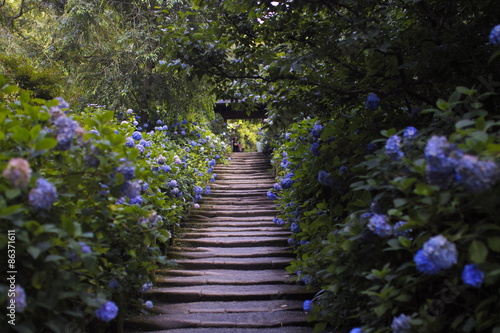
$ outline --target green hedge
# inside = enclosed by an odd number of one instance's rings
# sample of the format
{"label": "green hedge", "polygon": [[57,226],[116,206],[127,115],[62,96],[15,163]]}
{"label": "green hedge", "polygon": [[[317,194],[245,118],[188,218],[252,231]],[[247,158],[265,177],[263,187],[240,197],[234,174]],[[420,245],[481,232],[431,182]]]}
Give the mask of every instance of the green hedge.
{"label": "green hedge", "polygon": [[289,242],[295,249],[297,258],[289,268],[298,281],[320,291],[314,299],[306,302],[303,307],[310,312],[310,319],[319,322],[316,326],[317,332],[327,327],[337,332],[458,332],[500,332],[499,304],[500,268],[500,227],[497,214],[500,197],[500,123],[498,117],[498,97],[490,92],[481,94],[476,90],[458,87],[448,100],[439,100],[436,109],[411,114],[404,109],[392,110],[375,95],[368,96],[366,104],[348,114],[329,119],[307,119],[294,123],[275,148],[272,160],[278,174],[276,187],[267,194],[281,205],[281,214],[274,222],[293,231]]}
{"label": "green hedge", "polygon": [[[50,100],[32,99],[29,94],[10,84],[0,75],[0,217],[0,247],[5,256],[10,248],[12,266],[3,270],[0,285],[0,303],[5,308],[15,300],[14,322],[2,321],[2,331],[39,332],[50,330],[55,332],[113,325],[116,317],[138,309],[146,312],[151,305],[142,293],[151,288],[155,270],[161,266],[172,264],[163,254],[175,227],[206,190],[205,186],[216,176],[212,172],[213,165],[224,162],[228,147],[206,127],[188,121],[165,125],[159,120],[149,132],[138,130],[133,110],[126,111],[119,123],[113,111],[90,107],[80,114],[74,114],[63,99]],[[15,279],[13,289],[8,279],[12,274]]]}

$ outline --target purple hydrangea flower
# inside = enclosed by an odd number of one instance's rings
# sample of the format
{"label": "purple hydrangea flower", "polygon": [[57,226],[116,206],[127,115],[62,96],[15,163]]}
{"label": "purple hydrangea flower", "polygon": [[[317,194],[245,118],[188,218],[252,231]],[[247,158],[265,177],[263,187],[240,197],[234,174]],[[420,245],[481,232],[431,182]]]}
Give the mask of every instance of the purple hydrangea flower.
{"label": "purple hydrangea flower", "polygon": [[178,186],[178,182],[175,180],[170,180],[168,183],[169,186],[172,187],[176,187]]}
{"label": "purple hydrangea flower", "polygon": [[388,220],[389,220],[388,216],[380,214],[374,214],[370,219],[368,224],[368,228],[374,232],[374,233],[380,237],[388,237],[392,235],[392,226],[388,224]]}
{"label": "purple hydrangea flower", "polygon": [[344,175],[347,174],[348,170],[349,169],[345,166],[341,166],[339,169],[339,171],[340,175]]}
{"label": "purple hydrangea flower", "polygon": [[310,153],[311,151],[312,155],[317,157],[321,155],[320,146],[321,145],[317,142],[315,142],[311,145],[310,149]]}
{"label": "purple hydrangea flower", "polygon": [[153,306],[153,302],[148,300],[148,302],[147,300],[144,304],[145,307],[149,309],[153,308],[154,304]]}
{"label": "purple hydrangea flower", "polygon": [[78,126],[78,123],[70,118],[65,116],[59,116],[54,122],[56,129],[56,138],[58,142],[56,149],[62,151],[67,150],[70,148],[74,134],[74,133]]}
{"label": "purple hydrangea flower", "polygon": [[395,317],[394,318],[391,327],[393,331],[393,333],[407,333],[411,331],[410,317],[403,314],[399,315],[401,316]]}
{"label": "purple hydrangea flower", "polygon": [[54,204],[58,197],[57,191],[55,186],[51,183],[43,178],[39,178],[36,182],[37,187],[32,189],[29,194],[29,202],[30,206],[36,209],[41,209],[46,210],[50,208]]}
{"label": "purple hydrangea flower", "polygon": [[489,40],[491,43],[496,45],[500,45],[500,25],[496,25],[491,31],[489,35]]}
{"label": "purple hydrangea flower", "polygon": [[160,155],[157,159],[157,163],[160,165],[162,165],[166,163],[166,158],[164,156]]}
{"label": "purple hydrangea flower", "polygon": [[428,274],[436,274],[443,270],[448,268],[457,263],[458,256],[455,244],[448,241],[442,234],[429,239],[424,245],[422,249],[418,251],[414,258],[417,269],[421,272]]}
{"label": "purple hydrangea flower", "polygon": [[307,312],[310,312],[312,309],[312,301],[310,300],[305,300],[303,304],[303,310]]}
{"label": "purple hydrangea flower", "polygon": [[476,264],[468,264],[470,265],[465,265],[464,269],[462,273],[462,279],[465,284],[473,287],[477,288],[481,287],[482,284],[484,279],[484,272],[481,270],[479,268]]}
{"label": "purple hydrangea flower", "polygon": [[268,199],[272,200],[276,200],[278,198],[276,194],[270,191],[269,190],[266,194],[268,198]]}
{"label": "purple hydrangea flower", "polygon": [[333,185],[333,180],[330,173],[327,172],[323,170],[321,170],[318,174],[318,181],[321,185],[329,187],[332,187]]}
{"label": "purple hydrangea flower", "polygon": [[81,252],[84,253],[91,253],[91,249],[90,246],[89,246],[84,242],[78,242],[78,243],[81,247]]}
{"label": "purple hydrangea flower", "polygon": [[427,161],[426,172],[427,180],[432,184],[444,188],[448,187],[456,178],[455,168],[459,159],[463,156],[463,152],[455,145],[448,142],[446,137],[433,136],[428,142],[425,149],[425,157]]}
{"label": "purple hydrangea flower", "polygon": [[142,196],[139,195],[134,198],[130,199],[130,204],[141,204],[143,203],[143,199]]}
{"label": "purple hydrangea flower", "polygon": [[19,189],[26,188],[31,178],[32,171],[28,161],[22,158],[13,158],[9,160],[9,161],[7,166],[3,172],[3,176],[8,180],[13,187]]}
{"label": "purple hydrangea flower", "polygon": [[130,180],[134,178],[135,174],[135,167],[131,165],[125,165],[117,168],[116,169],[117,172],[123,175],[123,176],[125,180]]}
{"label": "purple hydrangea flower", "polygon": [[216,163],[215,159],[211,159],[213,160],[209,161],[208,165],[211,167],[213,167],[217,164]]}
{"label": "purple hydrangea flower", "polygon": [[166,173],[171,172],[171,167],[169,165],[165,165],[161,167],[162,171]]}
{"label": "purple hydrangea flower", "polygon": [[203,192],[203,188],[199,186],[194,186],[194,193],[198,195],[202,194]]}
{"label": "purple hydrangea flower", "polygon": [[207,194],[207,195],[211,193],[211,188],[208,184],[205,188],[205,194]]}
{"label": "purple hydrangea flower", "polygon": [[497,183],[500,177],[500,170],[498,165],[493,161],[480,161],[476,156],[464,155],[461,159],[457,161],[456,170],[457,174],[460,178],[466,189],[472,192],[480,192],[488,189]]}
{"label": "purple hydrangea flower", "polygon": [[274,183],[274,184],[273,186],[274,190],[278,191],[282,190],[282,188],[280,184],[278,183]]}
{"label": "purple hydrangea flower", "polygon": [[107,322],[108,322],[112,320],[117,316],[118,312],[118,308],[115,303],[111,301],[108,301],[104,304],[101,307],[95,311],[96,317],[102,321]]}
{"label": "purple hydrangea flower", "polygon": [[113,278],[113,279],[109,281],[108,285],[110,288],[114,288],[113,289],[118,287],[119,285],[119,284],[116,278]]}
{"label": "purple hydrangea flower", "polygon": [[131,182],[127,181],[122,184],[121,191],[122,195],[131,199],[136,197],[140,195],[141,191],[141,185],[137,182]]}
{"label": "purple hydrangea flower", "polygon": [[142,286],[140,291],[143,293],[149,292],[152,288],[153,287],[153,283],[149,281],[145,283]]}
{"label": "purple hydrangea flower", "polygon": [[357,327],[352,329],[351,330],[349,333],[363,333],[361,329],[362,328]]}
{"label": "purple hydrangea flower", "polygon": [[379,107],[380,101],[379,97],[376,94],[370,93],[367,97],[365,104],[365,106],[368,110],[372,110],[373,111],[377,109]]}
{"label": "purple hydrangea flower", "polygon": [[404,154],[401,150],[401,139],[398,135],[394,135],[390,137],[387,140],[385,147],[385,154],[387,155],[393,160],[397,161],[401,159],[404,155]]}
{"label": "purple hydrangea flower", "polygon": [[26,298],[26,294],[24,288],[19,285],[16,285],[14,291],[14,297],[9,297],[9,299],[14,300],[15,308],[16,312],[22,313],[25,309],[27,305]]}
{"label": "purple hydrangea flower", "polygon": [[369,143],[366,148],[367,148],[368,153],[372,153],[375,152],[376,148],[377,150],[377,145],[374,143]]}

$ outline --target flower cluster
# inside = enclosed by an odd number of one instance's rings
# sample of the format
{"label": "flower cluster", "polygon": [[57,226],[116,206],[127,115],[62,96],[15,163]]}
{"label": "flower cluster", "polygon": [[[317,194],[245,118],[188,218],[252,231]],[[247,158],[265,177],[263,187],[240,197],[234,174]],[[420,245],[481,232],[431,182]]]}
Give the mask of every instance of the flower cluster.
{"label": "flower cluster", "polygon": [[388,224],[388,220],[389,220],[388,216],[379,214],[374,214],[370,219],[368,224],[368,228],[374,232],[374,233],[380,237],[388,237],[392,235],[392,226]]}
{"label": "flower cluster", "polygon": [[12,158],[3,172],[3,176],[9,181],[14,188],[21,189],[26,188],[28,184],[31,177],[32,171],[28,161],[22,158]]}
{"label": "flower cluster", "polygon": [[407,333],[411,331],[410,317],[404,314],[402,314],[397,317],[394,317],[391,327],[393,331],[393,333]]}
{"label": "flower cluster", "polygon": [[496,184],[500,178],[500,167],[493,161],[481,161],[475,156],[464,154],[455,144],[449,143],[445,137],[433,136],[428,142],[425,149],[425,155],[427,162],[426,173],[429,183],[446,189],[454,181],[460,181],[470,192],[480,192],[488,189]]}
{"label": "flower cluster", "polygon": [[385,154],[389,156],[391,159],[396,161],[401,159],[404,155],[404,154],[401,150],[401,139],[398,135],[394,135],[390,137],[389,137],[386,143],[385,148]]}
{"label": "flower cluster", "polygon": [[375,110],[379,107],[380,101],[379,97],[375,94],[374,93],[370,93],[367,97],[365,104],[366,109],[374,111]]}
{"label": "flower cluster", "polygon": [[489,37],[489,39],[491,43],[496,45],[500,45],[500,25],[496,25],[491,31]]}
{"label": "flower cluster", "polygon": [[473,287],[477,288],[481,287],[482,284],[485,276],[483,271],[479,269],[479,267],[475,264],[469,264],[464,267],[462,274],[462,279],[465,284]]}
{"label": "flower cluster", "polygon": [[320,184],[324,186],[331,187],[333,186],[333,179],[331,176],[331,174],[323,170],[321,170],[318,174],[318,181]]}
{"label": "flower cluster", "polygon": [[29,194],[29,203],[31,207],[35,209],[46,210],[50,209],[56,201],[58,197],[57,191],[55,186],[44,178],[39,178],[36,182],[36,187],[31,190]]}
{"label": "flower cluster", "polygon": [[414,262],[415,260],[417,270],[423,273],[432,275],[440,272],[445,269],[449,268],[453,265],[457,263],[457,258],[458,256],[455,244],[448,241],[442,234],[431,238],[424,244],[423,248],[418,251],[414,257]]}
{"label": "flower cluster", "polygon": [[115,303],[111,301],[107,301],[107,302],[103,304],[100,308],[95,311],[96,317],[102,321],[107,322],[108,322],[114,319],[117,315],[119,310]]}

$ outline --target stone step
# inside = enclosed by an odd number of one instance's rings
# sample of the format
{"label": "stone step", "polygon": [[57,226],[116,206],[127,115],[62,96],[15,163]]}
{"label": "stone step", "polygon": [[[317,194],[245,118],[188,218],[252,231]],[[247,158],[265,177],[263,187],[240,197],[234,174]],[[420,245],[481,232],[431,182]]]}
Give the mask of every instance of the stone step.
{"label": "stone step", "polygon": [[264,189],[268,190],[272,188],[274,183],[275,182],[269,182],[265,182],[243,183],[229,183],[223,184],[225,183],[213,184],[211,186],[211,190],[237,190],[241,191],[246,190],[260,190]]}
{"label": "stone step", "polygon": [[191,246],[212,247],[239,247],[262,246],[286,246],[288,243],[287,238],[283,237],[270,237],[248,238],[242,239],[238,237],[224,237],[222,238],[213,237],[209,238],[185,239],[179,239],[175,242],[178,244],[182,244]]}
{"label": "stone step", "polygon": [[260,284],[258,285],[208,285],[173,287],[164,287],[154,288],[143,296],[143,297],[156,299],[158,301],[168,303],[209,301],[238,301],[261,300],[269,300],[284,299],[301,300],[310,299],[314,294],[301,285],[275,284]]}
{"label": "stone step", "polygon": [[285,270],[280,269],[276,270],[231,270],[227,269],[215,270],[168,270],[163,272],[159,272],[155,282],[155,286],[182,286],[205,285],[209,284],[213,285],[217,284],[226,285],[242,285],[265,284],[295,284]]}
{"label": "stone step", "polygon": [[268,257],[246,258],[222,257],[216,257],[212,258],[181,259],[175,259],[175,262],[184,269],[194,269],[198,270],[203,269],[226,269],[239,270],[262,269],[267,269],[286,268],[290,263],[292,259],[288,257]]}
{"label": "stone step", "polygon": [[240,217],[228,217],[230,216],[223,217],[219,217],[213,218],[201,215],[191,215],[188,221],[197,222],[203,222],[207,221],[216,222],[271,222],[273,221],[273,217],[269,216],[262,216]]}
{"label": "stone step", "polygon": [[[218,211],[222,210],[231,211],[239,211],[243,209],[246,210],[268,210],[272,209],[277,212],[275,205],[262,202],[261,204],[257,204],[253,202],[247,203],[248,204],[236,203],[228,204],[224,203],[208,202],[204,201],[200,203],[200,208],[196,209],[191,209],[191,213],[195,214],[199,211]],[[268,201],[270,200],[265,200]]]}
{"label": "stone step", "polygon": [[154,330],[162,329],[183,328],[209,327],[214,328],[230,328],[234,330],[236,328],[265,328],[280,327],[304,323],[306,316],[305,312],[301,311],[277,311],[273,312],[255,312],[233,313],[199,313],[179,315],[180,314],[168,314],[152,317],[140,317],[127,323],[131,329],[138,328]]}
{"label": "stone step", "polygon": [[276,225],[270,220],[268,221],[188,221],[181,223],[181,227],[192,227],[196,226],[203,227],[243,227],[275,227]]}
{"label": "stone step", "polygon": [[313,333],[314,331],[313,327],[293,326],[282,326],[284,327],[262,328],[238,328],[234,327],[228,328],[209,328],[205,327],[180,329],[156,330],[147,332],[139,331],[125,331],[128,333],[194,333]]}
{"label": "stone step", "polygon": [[289,237],[290,232],[285,230],[278,230],[280,229],[272,231],[239,231],[241,232],[233,231],[225,232],[221,231],[219,232],[203,230],[195,232],[184,232],[180,233],[178,237],[181,239],[191,239],[212,237],[216,238],[231,237],[241,237],[245,238],[253,237],[251,238],[260,237],[270,237],[268,236],[277,237]]}
{"label": "stone step", "polygon": [[193,212],[193,216],[204,216],[213,218],[220,217],[244,217],[267,216],[276,216],[277,212],[275,209],[259,210],[243,210],[235,211],[217,210],[219,211],[211,210],[199,209]]}
{"label": "stone step", "polygon": [[218,247],[200,247],[196,248],[186,247],[170,247],[169,249],[171,257],[175,256],[176,258],[183,257],[187,259],[200,258],[228,257],[237,258],[245,258],[268,257],[277,256],[281,257],[283,256],[288,257],[293,255],[293,250],[289,247],[268,247],[228,247],[224,248]]}

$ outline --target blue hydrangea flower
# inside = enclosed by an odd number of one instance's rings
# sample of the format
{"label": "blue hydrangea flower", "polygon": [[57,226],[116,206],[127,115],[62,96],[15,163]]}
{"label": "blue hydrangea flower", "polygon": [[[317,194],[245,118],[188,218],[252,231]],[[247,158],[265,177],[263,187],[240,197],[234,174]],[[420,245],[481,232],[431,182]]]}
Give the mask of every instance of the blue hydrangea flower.
{"label": "blue hydrangea flower", "polygon": [[352,329],[351,330],[349,333],[363,333],[361,329],[362,328],[357,327]]}
{"label": "blue hydrangea flower", "polygon": [[37,209],[48,210],[56,201],[58,197],[57,191],[55,186],[44,178],[39,178],[36,182],[37,187],[32,189],[29,193],[29,203],[31,207]]}
{"label": "blue hydrangea flower", "polygon": [[211,188],[208,184],[205,188],[205,194],[207,194],[207,195],[211,193]]}
{"label": "blue hydrangea flower", "polygon": [[14,291],[15,295],[14,297],[9,297],[10,300],[14,299],[16,310],[16,312],[23,313],[27,305],[26,298],[26,294],[24,288],[21,286],[16,284],[15,287]]}
{"label": "blue hydrangea flower", "polygon": [[171,167],[169,165],[165,165],[161,167],[161,170],[166,173],[171,172]]}
{"label": "blue hydrangea flower", "polygon": [[393,331],[393,333],[407,333],[411,331],[410,317],[403,314],[399,315],[401,316],[395,317],[394,318],[391,327]]}
{"label": "blue hydrangea flower", "polygon": [[278,191],[282,190],[282,188],[280,184],[278,183],[274,183],[274,184],[273,186],[274,190]]}
{"label": "blue hydrangea flower", "polygon": [[111,301],[108,301],[104,304],[101,307],[95,311],[96,317],[102,321],[107,322],[108,322],[112,320],[117,316],[118,312],[118,308],[115,303]]}
{"label": "blue hydrangea flower", "polygon": [[374,233],[380,237],[388,237],[392,235],[392,226],[388,224],[388,220],[389,220],[388,216],[380,214],[374,214],[370,219],[368,224],[368,228],[374,232]]}
{"label": "blue hydrangea flower", "polygon": [[276,200],[277,199],[277,195],[274,193],[270,191],[269,190],[266,194],[268,199],[272,200]]}
{"label": "blue hydrangea flower", "polygon": [[286,133],[285,135],[285,139],[288,140],[290,140],[290,137],[291,133]]}
{"label": "blue hydrangea flower", "polygon": [[457,161],[456,171],[459,178],[467,190],[471,192],[480,192],[488,189],[497,183],[500,177],[500,167],[493,161],[481,161],[475,156],[465,155]]}
{"label": "blue hydrangea flower", "polygon": [[456,178],[455,168],[459,159],[463,156],[463,152],[455,145],[448,142],[446,137],[432,136],[427,143],[424,154],[427,161],[426,172],[427,180],[432,184],[444,188],[448,187]]}
{"label": "blue hydrangea flower", "polygon": [[305,300],[303,304],[303,310],[307,312],[310,312],[312,309],[312,304],[313,304],[311,300]]}
{"label": "blue hydrangea flower", "polygon": [[330,173],[327,172],[323,170],[321,170],[318,174],[318,181],[321,185],[330,187],[333,186],[333,180]]}
{"label": "blue hydrangea flower", "polygon": [[314,277],[313,277],[309,275],[305,275],[305,276],[301,278],[301,281],[306,285],[311,285],[313,284],[315,280]]}
{"label": "blue hydrangea flower", "polygon": [[500,25],[496,25],[491,31],[489,35],[489,40],[492,44],[499,45],[500,45]]}
{"label": "blue hydrangea flower", "polygon": [[153,286],[153,283],[149,281],[145,283],[142,286],[140,291],[143,293],[145,293],[151,290]]}
{"label": "blue hydrangea flower", "polygon": [[410,126],[405,129],[403,134],[404,140],[405,143],[413,141],[417,137],[418,133],[418,130],[414,127]]}
{"label": "blue hydrangea flower", "polygon": [[317,157],[321,155],[320,148],[320,144],[318,142],[314,142],[311,146],[310,148],[310,152],[311,152],[313,156],[317,156]]}
{"label": "blue hydrangea flower", "polygon": [[319,124],[315,124],[317,125],[314,125],[312,130],[311,133],[314,138],[320,138],[322,130],[323,130],[323,126]]}
{"label": "blue hydrangea flower", "polygon": [[163,125],[163,121],[160,119],[159,118],[156,122],[157,125]]}
{"label": "blue hydrangea flower", "polygon": [[369,110],[375,110],[379,107],[380,101],[379,97],[375,94],[374,93],[370,93],[367,97],[365,104],[365,107]]}
{"label": "blue hydrangea flower", "polygon": [[213,160],[209,161],[208,165],[211,167],[213,167],[217,164],[216,163],[215,159],[211,159]]}
{"label": "blue hydrangea flower", "polygon": [[175,180],[170,180],[169,182],[168,180],[168,185],[171,187],[176,187],[178,186],[178,182]]}
{"label": "blue hydrangea flower", "polygon": [[274,218],[273,221],[275,224],[281,227],[285,225],[285,221],[280,218]]}
{"label": "blue hydrangea flower", "polygon": [[412,229],[402,230],[399,229],[404,226],[407,222],[405,221],[398,221],[393,227],[394,232],[394,236],[397,237],[401,236],[409,238],[410,234],[411,236]]}
{"label": "blue hydrangea flower", "polygon": [[422,249],[418,251],[414,258],[418,271],[428,274],[436,274],[443,270],[448,268],[457,263],[458,255],[455,244],[448,241],[442,234],[431,238],[425,243]]}
{"label": "blue hydrangea flower", "polygon": [[108,286],[111,288],[116,288],[120,285],[119,284],[116,278],[113,278],[113,279],[109,281]]}
{"label": "blue hydrangea flower", "polygon": [[344,175],[347,174],[348,170],[349,169],[345,166],[341,166],[339,169],[339,171],[340,175]]}
{"label": "blue hydrangea flower", "polygon": [[130,199],[130,204],[141,204],[143,203],[143,199],[142,196],[139,195],[134,198]]}
{"label": "blue hydrangea flower", "polygon": [[81,252],[84,253],[91,253],[91,248],[84,242],[78,242],[78,243],[81,247]]}
{"label": "blue hydrangea flower", "polygon": [[140,132],[136,131],[134,133],[133,131],[132,138],[137,141],[138,141],[142,139],[142,134]]}
{"label": "blue hydrangea flower", "polygon": [[166,158],[164,156],[160,155],[157,159],[157,163],[160,165],[162,165],[166,163]]}
{"label": "blue hydrangea flower", "polygon": [[126,141],[125,145],[129,148],[133,148],[135,146],[135,142],[134,141],[131,137],[127,137],[126,140]]}
{"label": "blue hydrangea flower", "polygon": [[148,300],[148,302],[147,300],[144,304],[145,307],[149,309],[153,308],[154,304],[153,306],[153,302]]}
{"label": "blue hydrangea flower", "polygon": [[285,178],[280,181],[281,188],[282,187],[284,189],[288,189],[292,187],[294,182],[292,179],[288,178]]}
{"label": "blue hydrangea flower", "polygon": [[299,224],[295,222],[293,223],[292,223],[290,228],[291,228],[292,233],[298,233],[302,231],[302,230]]}
{"label": "blue hydrangea flower", "polygon": [[479,268],[476,264],[468,264],[467,266],[466,264],[462,273],[462,279],[465,284],[473,287],[477,288],[481,287],[482,284],[484,279],[484,272],[481,270]]}
{"label": "blue hydrangea flower", "polygon": [[127,181],[122,184],[121,188],[121,192],[123,196],[130,198],[134,198],[140,195],[141,191],[141,185],[137,182],[133,182]]}
{"label": "blue hydrangea flower", "polygon": [[387,155],[393,160],[397,161],[401,159],[404,155],[404,154],[401,150],[401,138],[397,135],[393,135],[387,139],[385,147],[385,154]]}
{"label": "blue hydrangea flower", "polygon": [[132,165],[125,165],[117,168],[116,169],[117,172],[123,175],[124,179],[126,180],[130,180],[134,178],[135,174],[135,167]]}
{"label": "blue hydrangea flower", "polygon": [[287,160],[289,159],[283,158],[281,164],[280,162],[280,166],[284,168],[288,168],[290,164],[291,163]]}
{"label": "blue hydrangea flower", "polygon": [[368,152],[368,153],[372,153],[375,152],[376,148],[377,150],[377,145],[374,143],[369,143],[366,148]]}
{"label": "blue hydrangea flower", "polygon": [[198,195],[203,193],[203,188],[199,186],[194,186],[194,193]]}

